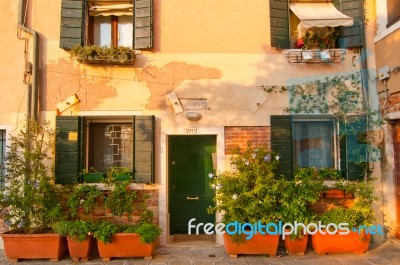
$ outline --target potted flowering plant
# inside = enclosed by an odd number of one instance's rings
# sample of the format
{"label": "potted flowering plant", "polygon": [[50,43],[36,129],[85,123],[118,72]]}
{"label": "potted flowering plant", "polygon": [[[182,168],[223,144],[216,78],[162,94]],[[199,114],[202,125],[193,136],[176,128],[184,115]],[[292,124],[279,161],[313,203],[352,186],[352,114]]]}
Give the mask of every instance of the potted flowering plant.
{"label": "potted flowering plant", "polygon": [[7,153],[5,180],[6,184],[0,193],[0,205],[3,209],[7,209],[4,216],[5,222],[12,229],[8,232],[1,234],[4,244],[5,254],[10,261],[18,261],[18,259],[31,259],[46,258],[52,260],[60,260],[66,252],[66,240],[52,231],[51,225],[65,218],[63,210],[62,189],[56,187],[53,183],[55,179],[48,174],[49,170],[47,165],[50,160],[55,138],[55,132],[50,128],[48,123],[39,123],[32,119],[27,118],[24,128],[16,135],[10,136],[11,141]]}
{"label": "potted flowering plant", "polygon": [[[312,210],[309,209],[310,204],[317,202],[325,189],[324,180],[316,168],[300,168],[295,171],[293,179],[282,179],[282,186],[280,200],[280,218],[284,224],[288,223],[293,225],[296,222],[306,225],[315,220],[315,215]],[[299,225],[299,230],[291,229],[291,234],[286,236],[284,239],[286,251],[291,255],[304,255],[307,247],[308,236],[304,230],[303,231]]]}
{"label": "potted flowering plant", "polygon": [[[371,237],[371,233],[376,233],[377,231],[370,231],[369,228],[372,224],[374,217],[374,212],[372,208],[372,204],[376,199],[371,179],[366,180],[356,181],[347,184],[355,194],[354,204],[349,207],[337,206],[321,214],[319,217],[323,225],[327,226],[327,229],[322,234],[320,230],[312,236],[312,242],[314,250],[317,254],[323,254],[335,252],[344,252],[365,253],[368,249]],[[348,233],[343,234],[335,228],[341,223],[347,223]]]}
{"label": "potted flowering plant", "polygon": [[[255,148],[249,143],[246,150],[242,151],[237,149],[232,158],[232,162],[236,167],[236,171],[227,171],[217,175],[212,180],[210,184],[212,188],[216,189],[215,204],[208,209],[210,213],[214,213],[219,212],[223,213],[222,222],[226,224],[231,223],[251,224],[258,223],[277,223],[279,219],[279,209],[278,198],[280,191],[280,182],[275,173],[278,163],[279,157],[262,147]],[[279,236],[276,230],[274,235],[266,233],[262,235],[259,233],[252,233],[251,238],[245,238],[239,233],[235,233],[231,231],[225,231],[224,237],[225,247],[228,253],[232,256],[239,254],[268,254],[275,257],[278,248]],[[260,243],[265,240],[269,241],[266,243]]]}

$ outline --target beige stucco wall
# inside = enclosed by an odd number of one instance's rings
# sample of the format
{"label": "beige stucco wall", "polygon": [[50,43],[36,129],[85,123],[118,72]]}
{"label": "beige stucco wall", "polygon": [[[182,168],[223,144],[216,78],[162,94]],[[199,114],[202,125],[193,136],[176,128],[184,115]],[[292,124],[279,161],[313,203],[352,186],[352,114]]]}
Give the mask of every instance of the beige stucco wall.
{"label": "beige stucco wall", "polygon": [[[283,114],[283,108],[287,107],[289,99],[286,94],[266,94],[258,86],[262,84],[273,85],[283,85],[293,83],[295,79],[314,78],[330,75],[351,73],[360,69],[360,53],[356,50],[349,50],[343,62],[331,64],[289,64],[283,52],[270,47],[268,1],[255,0],[243,7],[243,1],[235,0],[206,1],[186,0],[165,1],[154,0],[154,49],[138,55],[135,66],[89,66],[80,64],[65,51],[59,48],[60,14],[61,0],[29,0],[27,25],[38,31],[40,35],[40,116],[54,123],[56,112],[56,104],[75,94],[81,101],[60,115],[72,115],[109,116],[147,114],[156,115],[157,122],[156,151],[156,180],[160,190],[160,223],[167,232],[167,135],[183,134],[185,128],[197,127],[200,134],[216,134],[217,138],[218,170],[224,170],[228,158],[224,156],[224,126],[269,126],[269,116],[273,114]],[[0,77],[3,81],[0,85],[0,128],[6,128],[11,133],[22,122],[26,108],[26,86],[23,82],[25,50],[29,59],[32,55],[31,38],[23,34],[27,41],[17,39],[17,26],[18,0],[2,0],[0,4],[4,16],[0,28],[1,35],[0,42],[2,48],[0,64]],[[195,122],[187,120],[184,112],[176,116],[165,97],[169,92],[174,92],[181,98],[206,98],[208,110],[201,110],[202,119]],[[374,45],[369,42],[368,65],[373,68],[375,62]],[[254,108],[261,93],[266,95],[267,100]],[[167,244],[167,237],[165,233],[161,239],[161,244]],[[368,25],[369,32],[373,32],[373,27]],[[374,92],[374,83],[369,87]]]}
{"label": "beige stucco wall", "polygon": [[[400,54],[394,51],[400,51],[400,29],[398,29],[377,42],[376,43],[376,57],[377,62],[376,66],[377,70],[385,66],[389,66],[392,71],[395,66],[400,67]],[[395,93],[400,91],[400,72],[391,72],[388,80],[387,81],[387,88],[389,91],[389,93]],[[379,92],[384,91],[384,86],[382,81],[379,81],[378,84]]]}

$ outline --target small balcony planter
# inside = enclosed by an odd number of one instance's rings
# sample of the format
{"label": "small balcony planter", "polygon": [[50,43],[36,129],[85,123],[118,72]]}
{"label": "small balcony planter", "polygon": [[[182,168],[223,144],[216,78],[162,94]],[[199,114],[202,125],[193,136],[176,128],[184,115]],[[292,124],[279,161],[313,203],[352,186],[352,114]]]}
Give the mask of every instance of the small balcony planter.
{"label": "small balcony planter", "polygon": [[103,261],[107,262],[111,260],[111,258],[132,257],[143,257],[146,259],[151,259],[154,248],[154,243],[143,243],[140,239],[140,235],[133,233],[117,233],[112,236],[112,243],[105,243],[100,240],[97,240],[99,254]]}
{"label": "small balcony planter", "polygon": [[370,244],[371,234],[367,234],[363,232],[360,233],[351,231],[348,235],[332,234],[322,234],[318,232],[312,236],[312,245],[315,252],[320,255],[324,255],[328,253],[345,253],[349,252],[352,253],[361,254],[365,253],[368,249]]}
{"label": "small balcony planter", "polygon": [[249,240],[243,239],[243,241],[237,242],[229,235],[226,232],[224,235],[224,244],[226,251],[232,258],[236,258],[238,254],[267,254],[270,256],[276,256],[278,248],[279,238],[279,234],[275,235],[271,235],[267,234],[266,235],[256,234]]}
{"label": "small balcony planter", "polygon": [[48,259],[51,261],[58,261],[64,257],[67,251],[67,243],[66,238],[61,236],[57,234],[19,234],[5,233],[0,235],[3,238],[5,255],[10,262],[16,262],[22,259]]}
{"label": "small balcony planter", "polygon": [[90,46],[78,46],[74,47],[71,51],[72,56],[76,58],[79,63],[88,64],[113,65],[133,65],[135,61],[135,51],[129,48],[125,47],[101,47],[94,45]]}

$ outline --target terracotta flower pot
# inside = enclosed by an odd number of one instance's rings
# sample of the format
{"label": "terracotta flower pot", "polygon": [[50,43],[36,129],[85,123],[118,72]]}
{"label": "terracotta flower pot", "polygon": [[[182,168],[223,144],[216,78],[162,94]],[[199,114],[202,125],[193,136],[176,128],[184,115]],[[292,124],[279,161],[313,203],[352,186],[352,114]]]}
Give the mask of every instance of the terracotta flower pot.
{"label": "terracotta flower pot", "polygon": [[52,261],[58,261],[66,254],[67,250],[67,243],[66,238],[61,236],[57,234],[17,234],[5,233],[1,235],[2,239],[3,237],[5,254],[8,259],[13,262],[16,262],[20,259],[49,259]]}
{"label": "terracotta flower pot", "polygon": [[140,240],[140,235],[133,233],[117,233],[113,235],[111,243],[105,244],[101,241],[97,239],[99,254],[103,261],[110,261],[111,258],[116,257],[143,257],[147,259],[151,259],[154,247],[154,243],[150,244],[142,243]]}
{"label": "terracotta flower pot", "polygon": [[344,199],[342,198],[350,199],[354,198],[354,195],[351,193],[347,193],[343,190],[339,189],[329,189],[324,192],[324,197],[327,198]]}
{"label": "terracotta flower pot", "polygon": [[288,253],[293,256],[302,256],[304,255],[307,248],[308,239],[308,235],[304,235],[303,237],[296,238],[292,240],[290,237],[291,236],[287,236],[284,241],[285,243],[285,247]]}
{"label": "terracotta flower pot", "polygon": [[93,241],[94,241],[93,237],[89,237],[84,241],[80,242],[69,237],[68,238],[67,236],[69,253],[73,261],[88,261],[90,258],[92,253],[93,245]]}
{"label": "terracotta flower pot", "polygon": [[322,255],[329,253],[334,253],[351,252],[360,254],[365,253],[368,249],[370,242],[371,234],[360,233],[351,231],[346,235],[341,235],[337,233],[332,235],[328,234],[324,235],[318,232],[312,236],[312,243],[314,250],[317,254]]}
{"label": "terracotta flower pot", "polygon": [[244,239],[244,241],[239,243],[233,242],[231,236],[226,233],[224,235],[224,242],[225,248],[228,254],[232,257],[237,257],[238,254],[267,254],[270,256],[276,256],[279,240],[279,234],[275,235],[268,235],[255,234],[252,238],[248,240]]}

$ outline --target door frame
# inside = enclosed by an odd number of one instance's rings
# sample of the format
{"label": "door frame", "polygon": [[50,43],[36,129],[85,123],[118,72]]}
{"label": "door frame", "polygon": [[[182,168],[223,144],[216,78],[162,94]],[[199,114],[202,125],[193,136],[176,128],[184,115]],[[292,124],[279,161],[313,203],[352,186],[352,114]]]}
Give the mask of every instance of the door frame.
{"label": "door frame", "polygon": [[[161,226],[165,232],[165,236],[160,237],[160,244],[165,245],[171,243],[172,239],[169,233],[169,209],[168,211],[169,199],[168,195],[169,180],[168,171],[169,173],[168,162],[169,156],[168,158],[169,149],[168,151],[169,141],[168,143],[169,136],[182,135],[215,135],[216,139],[216,151],[217,155],[216,172],[225,170],[226,166],[225,145],[225,131],[223,126],[219,127],[195,127],[196,134],[189,134],[185,133],[188,127],[168,128],[162,128],[161,131],[161,166],[162,184],[165,188],[160,189],[160,216],[159,220]],[[223,244],[223,239],[221,235],[216,235],[216,244]],[[216,213],[216,222],[221,221],[221,216]]]}

